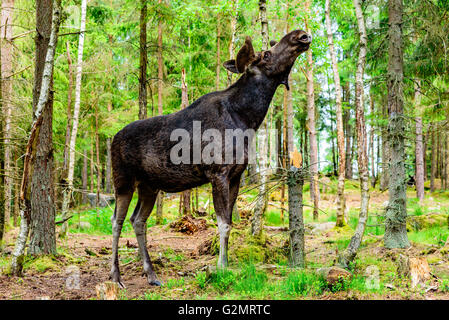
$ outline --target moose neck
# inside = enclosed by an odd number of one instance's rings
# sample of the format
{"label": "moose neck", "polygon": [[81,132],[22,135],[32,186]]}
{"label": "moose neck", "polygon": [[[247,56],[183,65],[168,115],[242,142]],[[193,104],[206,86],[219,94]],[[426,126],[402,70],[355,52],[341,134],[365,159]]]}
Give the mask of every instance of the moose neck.
{"label": "moose neck", "polygon": [[263,75],[253,75],[245,73],[231,86],[226,90],[229,93],[228,104],[231,113],[237,116],[245,127],[257,130],[263,121],[267,113],[270,104],[277,88],[281,82],[280,78],[270,79]]}

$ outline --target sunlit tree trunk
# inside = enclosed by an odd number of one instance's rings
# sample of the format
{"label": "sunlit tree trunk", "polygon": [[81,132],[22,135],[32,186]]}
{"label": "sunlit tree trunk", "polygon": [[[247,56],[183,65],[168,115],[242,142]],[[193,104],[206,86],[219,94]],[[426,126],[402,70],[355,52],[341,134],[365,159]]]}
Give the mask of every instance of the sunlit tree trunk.
{"label": "sunlit tree trunk", "polygon": [[389,181],[389,202],[386,212],[384,243],[386,248],[405,248],[410,246],[407,234],[406,225],[407,212],[406,207],[407,200],[406,193],[405,150],[405,130],[403,106],[403,58],[402,43],[403,5],[402,0],[388,0],[389,24],[388,36],[389,44],[389,53],[387,77],[389,119],[388,130],[388,140],[390,144],[391,159],[389,169],[390,176]]}
{"label": "sunlit tree trunk", "polygon": [[367,45],[367,37],[364,18],[360,0],[353,0],[357,20],[359,36],[359,54],[357,63],[356,78],[355,100],[356,116],[357,142],[357,155],[361,194],[361,204],[358,224],[348,246],[338,259],[339,263],[346,268],[349,267],[349,263],[353,261],[361,244],[365,229],[368,217],[369,196],[369,178],[367,149],[367,137],[364,110],[364,99],[363,80],[366,61]]}
{"label": "sunlit tree trunk", "polygon": [[0,48],[1,56],[1,71],[2,77],[1,86],[1,90],[3,110],[4,132],[3,136],[4,140],[4,184],[0,184],[2,189],[4,187],[4,221],[6,228],[9,224],[9,220],[11,213],[12,189],[13,185],[12,174],[12,155],[13,151],[10,143],[11,135],[12,95],[12,58],[13,50],[12,35],[14,4],[14,0],[2,0],[0,32],[1,44]]}
{"label": "sunlit tree trunk", "polygon": [[337,188],[337,217],[336,226],[343,226],[345,223],[344,217],[345,205],[344,189],[346,164],[343,126],[342,105],[342,101],[340,79],[337,60],[333,42],[333,36],[331,27],[330,10],[330,0],[326,0],[325,5],[325,10],[327,34],[329,49],[331,58],[334,81],[335,88],[336,102],[337,139],[337,143],[339,155],[338,183]]}
{"label": "sunlit tree trunk", "polygon": [[[310,194],[313,201],[313,219],[318,220],[319,202],[320,197],[318,183],[318,149],[316,129],[315,110],[314,80],[313,64],[312,49],[307,50],[307,68],[306,72],[307,76],[307,111],[309,135],[310,151],[310,163],[311,179]],[[312,34],[309,20],[312,16],[311,7],[311,0],[306,0],[305,6],[307,18],[306,19],[306,33]]]}
{"label": "sunlit tree trunk", "polygon": [[[75,161],[76,141],[78,128],[81,99],[81,87],[82,73],[83,55],[85,32],[86,20],[87,0],[82,0],[81,5],[81,19],[79,39],[78,50],[78,56],[76,72],[75,87],[75,99],[73,117],[73,122],[71,136],[70,140],[69,157],[67,180],[66,179],[67,185],[63,195],[62,214],[62,219],[66,219],[69,207],[71,195],[73,191],[73,185]],[[65,237],[67,236],[68,228],[68,224],[66,220],[61,227],[60,236]]]}

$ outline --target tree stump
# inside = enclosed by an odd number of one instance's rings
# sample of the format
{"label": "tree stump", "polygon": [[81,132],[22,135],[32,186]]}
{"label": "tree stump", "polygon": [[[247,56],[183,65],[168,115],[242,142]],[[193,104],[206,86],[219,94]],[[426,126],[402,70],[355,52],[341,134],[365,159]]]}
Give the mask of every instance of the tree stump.
{"label": "tree stump", "polygon": [[96,290],[97,298],[100,300],[117,300],[118,298],[119,288],[117,283],[113,282],[107,281],[96,286]]}
{"label": "tree stump", "polygon": [[411,257],[404,255],[400,254],[397,263],[397,268],[398,274],[411,280],[411,288],[415,288],[419,284],[423,284],[431,278],[430,272],[430,268],[426,258],[422,257]]}

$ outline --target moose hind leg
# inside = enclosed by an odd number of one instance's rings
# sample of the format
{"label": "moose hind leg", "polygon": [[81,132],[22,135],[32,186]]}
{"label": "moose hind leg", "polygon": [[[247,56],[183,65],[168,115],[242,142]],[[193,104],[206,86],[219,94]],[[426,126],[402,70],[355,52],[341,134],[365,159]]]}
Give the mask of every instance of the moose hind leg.
{"label": "moose hind leg", "polygon": [[147,250],[146,231],[146,222],[154,206],[158,192],[150,189],[139,186],[139,201],[140,205],[134,213],[130,219],[132,223],[136,236],[139,247],[140,253],[143,263],[143,268],[147,278],[149,284],[152,285],[160,286],[161,282],[158,280],[153,268],[153,266]]}
{"label": "moose hind leg", "polygon": [[130,202],[132,198],[133,193],[132,191],[129,193],[116,195],[116,204],[114,214],[112,218],[113,239],[112,246],[112,258],[110,275],[110,279],[118,284],[122,288],[126,288],[121,281],[120,276],[119,264],[118,251],[119,240],[124,220],[125,220]]}

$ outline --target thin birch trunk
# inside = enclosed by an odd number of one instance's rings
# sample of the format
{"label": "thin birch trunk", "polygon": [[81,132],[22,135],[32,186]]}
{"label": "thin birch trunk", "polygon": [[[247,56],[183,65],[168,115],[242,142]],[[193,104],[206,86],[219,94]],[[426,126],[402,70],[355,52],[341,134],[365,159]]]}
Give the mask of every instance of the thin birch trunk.
{"label": "thin birch trunk", "polygon": [[337,188],[337,215],[336,226],[342,226],[346,223],[344,218],[345,206],[345,199],[344,192],[345,182],[346,160],[343,126],[342,105],[342,100],[340,80],[336,55],[334,47],[332,29],[331,30],[330,7],[330,0],[326,0],[325,7],[326,25],[328,42],[332,65],[336,99],[336,111],[337,133],[337,144],[339,155],[338,183]]}
{"label": "thin birch trunk", "polygon": [[[251,233],[253,237],[258,238],[262,237],[263,227],[263,217],[265,213],[268,199],[267,196],[268,170],[268,141],[267,122],[265,118],[262,124],[258,135],[259,139],[259,155],[260,179],[259,194],[255,205],[254,212],[251,223]],[[261,24],[262,46],[262,50],[268,50],[268,23],[266,13],[267,8],[266,5],[266,0],[259,0],[259,9]]]}
{"label": "thin birch trunk", "polygon": [[369,178],[367,152],[366,150],[367,144],[367,137],[364,112],[364,101],[363,80],[366,61],[367,45],[367,37],[364,18],[360,0],[353,0],[358,25],[359,37],[359,54],[357,63],[355,101],[356,115],[358,167],[360,181],[361,195],[361,205],[358,224],[348,246],[338,258],[338,263],[347,269],[352,261],[353,261],[361,244],[368,218],[369,194]]}
{"label": "thin birch trunk", "polygon": [[[78,57],[76,70],[75,89],[75,96],[72,131],[70,140],[69,157],[67,180],[67,187],[64,191],[62,209],[62,219],[64,220],[67,216],[73,189],[76,142],[79,122],[79,118],[81,99],[82,63],[83,65],[83,53],[85,33],[86,20],[87,0],[81,0],[81,19],[79,39],[78,50]],[[61,225],[60,236],[66,238],[68,230],[68,222],[66,221]]]}

